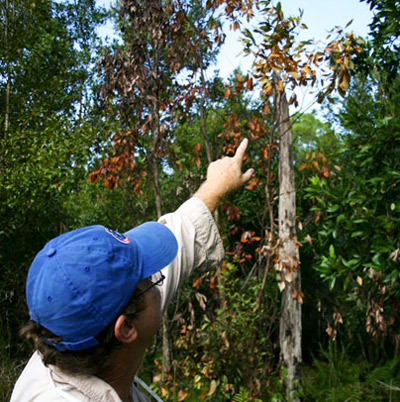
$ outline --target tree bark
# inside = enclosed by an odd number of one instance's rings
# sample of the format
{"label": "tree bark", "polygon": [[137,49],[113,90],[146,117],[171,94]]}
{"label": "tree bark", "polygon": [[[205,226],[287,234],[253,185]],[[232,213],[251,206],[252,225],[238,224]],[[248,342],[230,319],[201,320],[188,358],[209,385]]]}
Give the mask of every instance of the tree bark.
{"label": "tree bark", "polygon": [[[159,101],[160,95],[157,93],[154,97],[153,103],[152,116],[153,133],[151,154],[150,156],[151,170],[153,182],[155,197],[156,208],[157,214],[157,218],[160,218],[162,214],[161,201],[161,195],[159,179],[158,170],[158,164],[157,157],[159,144],[161,140],[160,116],[159,105]],[[153,74],[155,77],[159,77],[159,50],[157,44],[155,53],[154,68]]]}
{"label": "tree bark", "polygon": [[[5,38],[7,50],[6,51],[6,60],[7,65],[6,70],[7,77],[6,92],[5,106],[4,127],[4,138],[6,138],[8,133],[9,123],[9,110],[10,88],[11,86],[10,69],[9,52],[10,50],[8,45],[9,41],[9,6],[9,2],[10,1],[6,0],[6,4],[5,15],[6,18],[5,23]],[[14,6],[13,9],[14,11]]]}
{"label": "tree bark", "polygon": [[200,117],[202,133],[205,146],[208,164],[210,164],[213,160],[211,148],[208,139],[206,125],[206,118],[204,110],[205,99],[206,95],[206,84],[204,74],[203,59],[203,54],[200,50],[200,58],[199,58],[201,78],[202,89],[202,93],[200,101]]}
{"label": "tree bark", "polygon": [[[151,170],[152,174],[156,208],[157,214],[157,218],[160,218],[162,214],[161,198],[161,194],[158,171],[157,151],[161,137],[159,117],[159,107],[158,109],[157,98],[154,103],[154,115],[153,119],[154,125],[153,141],[150,159],[151,161]],[[168,320],[166,312],[162,319],[162,354],[163,358],[162,363],[162,376],[164,382],[171,368],[171,356],[168,327]]]}
{"label": "tree bark", "polygon": [[[157,218],[161,217],[162,213],[161,192],[159,179],[157,155],[162,135],[160,124],[160,112],[159,108],[160,96],[158,92],[154,98],[152,115],[153,113],[153,139],[150,159],[155,199]],[[171,368],[171,356],[168,326],[168,318],[166,312],[162,318],[162,380],[165,381]],[[159,46],[157,42],[155,48],[154,69],[153,74],[155,77],[159,77]]]}
{"label": "tree bark", "polygon": [[287,401],[300,401],[302,385],[302,362],[301,339],[302,329],[301,312],[302,294],[300,288],[299,254],[296,231],[296,197],[294,177],[293,157],[292,136],[287,98],[284,91],[279,92],[276,82],[277,78],[275,76],[274,95],[274,101],[280,146],[279,175],[280,188],[279,207],[279,260],[276,268],[281,278],[282,301],[281,306],[280,331],[280,344],[281,362],[284,369],[282,373]]}

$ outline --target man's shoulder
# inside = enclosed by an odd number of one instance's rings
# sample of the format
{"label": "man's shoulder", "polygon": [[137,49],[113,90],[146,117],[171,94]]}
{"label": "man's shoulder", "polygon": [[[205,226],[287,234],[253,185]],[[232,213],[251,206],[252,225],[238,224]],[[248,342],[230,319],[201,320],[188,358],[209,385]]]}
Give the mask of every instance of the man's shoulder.
{"label": "man's shoulder", "polygon": [[31,357],[17,381],[12,394],[10,402],[40,402],[44,401],[61,402],[65,402],[66,399],[57,393],[50,383],[49,370],[43,363],[39,354],[36,351]]}
{"label": "man's shoulder", "polygon": [[[48,367],[45,366],[39,354],[35,352],[28,362],[16,383],[12,394],[10,402],[63,402],[67,401],[84,402],[98,401],[107,402],[122,402],[113,387],[97,377],[89,376],[76,376],[65,374],[58,369],[52,366]],[[132,401],[137,402],[149,402],[149,400],[134,383],[132,389]]]}
{"label": "man's shoulder", "polygon": [[108,384],[96,377],[91,376],[71,375],[65,373],[53,366],[47,367],[43,362],[39,353],[35,352],[32,356],[16,383],[13,392],[10,402],[66,402],[64,401],[85,402],[97,401],[106,402],[121,402],[121,401],[114,389]]}

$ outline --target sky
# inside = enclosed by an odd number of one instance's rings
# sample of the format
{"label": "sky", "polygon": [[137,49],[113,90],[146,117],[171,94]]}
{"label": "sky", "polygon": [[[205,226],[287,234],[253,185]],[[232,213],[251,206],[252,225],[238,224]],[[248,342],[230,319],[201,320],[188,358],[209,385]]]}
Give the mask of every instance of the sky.
{"label": "sky", "polygon": [[[300,14],[300,8],[303,12],[302,22],[306,24],[308,28],[301,33],[300,40],[311,39],[319,40],[323,41],[329,33],[327,32],[336,26],[345,27],[352,19],[353,21],[346,31],[352,30],[356,35],[366,37],[369,31],[368,25],[372,20],[373,14],[366,3],[358,0],[281,0],[282,8],[285,16],[296,16]],[[219,54],[216,65],[210,68],[207,75],[211,77],[215,69],[219,70],[221,77],[226,78],[230,76],[235,68],[240,67],[241,71],[245,73],[251,69],[252,59],[249,57],[244,57],[242,53],[242,46],[239,33],[227,30],[227,35],[225,43]],[[315,105],[314,97],[306,90],[298,94],[302,109],[318,109],[318,105]],[[99,33],[103,36],[113,37],[113,28],[111,22],[108,25],[101,28]],[[112,0],[97,0],[97,4],[108,7]],[[257,23],[250,23],[250,27]],[[273,4],[278,3],[273,0]]]}
{"label": "sky", "polygon": [[[365,37],[369,30],[368,25],[371,21],[373,15],[366,3],[358,0],[283,0],[281,2],[283,11],[286,17],[290,15],[295,16],[299,14],[299,9],[303,10],[303,16],[302,21],[307,25],[308,29],[303,32],[303,39],[309,39],[311,38],[323,40],[327,35],[328,30],[336,26],[340,26],[345,27],[350,20],[354,20],[348,29],[353,31],[356,34]],[[223,76],[228,76],[235,67],[242,65],[247,67],[249,63],[240,56],[241,48],[238,32],[226,31],[227,35],[226,42],[222,50],[218,59],[218,68]],[[111,22],[106,26],[102,27],[101,32],[103,36],[107,35],[113,37],[113,28]],[[113,2],[110,0],[97,0],[97,4],[107,7]]]}
{"label": "sky", "polygon": [[[337,26],[344,28],[352,19],[353,21],[345,31],[353,31],[356,35],[367,37],[369,30],[368,26],[372,21],[373,14],[366,3],[358,0],[282,0],[281,3],[283,12],[285,16],[296,16],[300,14],[299,8],[303,11],[302,22],[307,25],[307,29],[302,31],[299,40],[305,40],[312,39],[324,41],[330,30]],[[251,69],[252,61],[251,57],[244,57],[240,55],[242,46],[239,39],[239,34],[231,31],[227,33],[226,44],[219,54],[216,68],[219,69],[221,77],[228,77],[236,67],[240,67],[241,71],[245,73]],[[291,114],[297,111],[308,112],[314,111],[319,115],[321,110],[320,106],[316,101],[316,94],[307,88],[300,88],[296,90],[300,108],[290,107]],[[319,118],[323,119],[322,114]]]}
{"label": "sky", "polygon": [[[284,16],[295,16],[299,15],[299,9],[303,9],[303,16],[302,21],[307,25],[308,29],[303,31],[300,39],[308,39],[325,40],[329,30],[337,26],[345,27],[350,20],[354,20],[347,30],[352,30],[355,34],[366,37],[369,31],[368,25],[371,21],[373,15],[366,3],[362,3],[358,0],[285,0],[281,1]],[[228,76],[234,68],[240,66],[244,73],[251,65],[251,60],[239,56],[241,50],[241,46],[238,34],[231,32],[227,32],[227,36],[226,43],[219,56],[217,67],[223,77]]]}

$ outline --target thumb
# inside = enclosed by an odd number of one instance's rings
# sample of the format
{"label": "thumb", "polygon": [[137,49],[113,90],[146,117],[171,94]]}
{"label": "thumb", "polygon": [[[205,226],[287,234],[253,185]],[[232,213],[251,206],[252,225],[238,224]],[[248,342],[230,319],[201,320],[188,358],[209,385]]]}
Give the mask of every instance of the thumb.
{"label": "thumb", "polygon": [[243,183],[247,182],[253,175],[254,174],[254,170],[255,169],[251,168],[249,169],[242,175],[242,179]]}

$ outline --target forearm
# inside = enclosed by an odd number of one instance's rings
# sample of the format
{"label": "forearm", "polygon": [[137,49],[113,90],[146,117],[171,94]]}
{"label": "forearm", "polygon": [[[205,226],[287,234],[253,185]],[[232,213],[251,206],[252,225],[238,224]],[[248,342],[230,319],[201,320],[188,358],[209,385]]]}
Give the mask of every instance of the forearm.
{"label": "forearm", "polygon": [[214,212],[219,203],[221,199],[221,195],[220,194],[215,192],[213,188],[210,186],[208,182],[204,182],[199,188],[195,194],[194,193],[194,197],[199,199],[204,202],[204,203],[210,211],[212,213]]}

